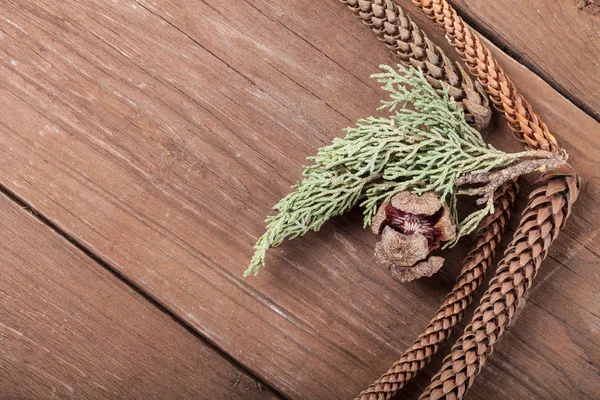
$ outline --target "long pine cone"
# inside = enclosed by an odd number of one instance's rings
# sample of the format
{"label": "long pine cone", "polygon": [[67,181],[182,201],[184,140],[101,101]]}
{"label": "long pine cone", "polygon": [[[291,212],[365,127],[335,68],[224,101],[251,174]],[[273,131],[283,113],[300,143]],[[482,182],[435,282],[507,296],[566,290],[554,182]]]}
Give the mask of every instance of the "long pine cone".
{"label": "long pine cone", "polygon": [[545,173],[538,182],[538,186],[530,195],[528,204],[512,241],[499,265],[498,269],[464,333],[453,347],[451,354],[447,356],[441,369],[433,378],[430,385],[421,396],[420,400],[461,399],[471,386],[486,360],[514,317],[542,262],[545,258],[551,245],[563,227],[579,194],[580,186],[579,178],[568,164],[556,170]]}
{"label": "long pine cone", "polygon": [[474,241],[473,247],[466,259],[460,274],[452,290],[424,331],[394,365],[367,389],[362,392],[355,400],[380,400],[389,399],[422,369],[439,349],[441,345],[451,334],[456,324],[460,321],[464,311],[472,302],[474,293],[484,279],[484,275],[491,264],[504,233],[506,224],[510,218],[512,208],[519,190],[519,185],[516,180],[507,182],[497,190],[494,201],[494,213],[488,216],[483,222]]}
{"label": "long pine cone", "polygon": [[479,83],[473,81],[459,64],[454,64],[445,54],[442,49],[435,45],[417,25],[391,0],[340,0],[375,33],[380,40],[384,42],[394,55],[400,58],[403,63],[417,68],[421,68],[430,84],[437,89],[447,86],[450,95],[464,108],[466,121],[477,129],[481,129],[489,124],[491,116],[491,109],[485,92]]}

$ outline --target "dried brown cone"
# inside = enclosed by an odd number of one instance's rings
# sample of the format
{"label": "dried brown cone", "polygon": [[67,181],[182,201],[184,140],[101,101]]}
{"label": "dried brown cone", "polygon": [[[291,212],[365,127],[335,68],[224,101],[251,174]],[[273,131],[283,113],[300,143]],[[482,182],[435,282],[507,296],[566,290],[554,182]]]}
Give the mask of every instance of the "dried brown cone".
{"label": "dried brown cone", "polygon": [[391,368],[367,389],[360,393],[356,400],[380,400],[389,399],[422,369],[427,364],[461,319],[464,311],[472,302],[474,293],[483,281],[486,272],[492,262],[499,244],[504,233],[506,224],[510,218],[512,207],[519,189],[518,180],[506,182],[497,190],[494,201],[495,211],[484,220],[474,241],[473,247],[465,262],[455,285],[427,327],[410,348],[406,350],[399,360],[394,363]]}
{"label": "dried brown cone", "polygon": [[445,54],[442,49],[435,45],[426,35],[392,0],[340,0],[371,29],[404,64],[421,68],[430,84],[437,89],[441,89],[443,81],[448,88],[450,94],[458,103],[463,105],[467,122],[478,130],[488,125],[491,117],[491,111],[488,99],[482,87],[471,79],[459,64],[454,64]]}
{"label": "dried brown cone", "polygon": [[446,203],[441,201],[438,195],[433,192],[427,192],[420,195],[407,190],[395,194],[391,199],[380,206],[377,213],[373,218],[371,226],[373,233],[381,235],[381,240],[375,245],[375,260],[378,265],[389,269],[393,277],[402,283],[408,282],[426,276],[431,276],[443,266],[444,258],[430,255],[432,251],[439,248],[442,241],[453,241],[456,237],[456,229],[451,212]]}
{"label": "dried brown cone", "polygon": [[531,105],[520,95],[511,79],[506,76],[502,68],[493,57],[490,50],[484,45],[479,37],[463,20],[446,0],[413,0],[413,3],[419,7],[444,30],[449,41],[453,45],[472,73],[485,88],[495,106],[505,117],[511,129],[519,140],[525,142],[529,148],[556,151],[559,147],[555,138],[549,131],[545,124],[532,109]]}
{"label": "dried brown cone", "polygon": [[471,386],[494,347],[514,317],[536,274],[551,245],[563,227],[579,194],[580,182],[572,167],[566,165],[544,174],[538,182],[538,186],[530,195],[528,204],[513,239],[502,260],[470,323],[462,336],[453,347],[451,354],[444,360],[444,364],[420,399],[461,399]]}

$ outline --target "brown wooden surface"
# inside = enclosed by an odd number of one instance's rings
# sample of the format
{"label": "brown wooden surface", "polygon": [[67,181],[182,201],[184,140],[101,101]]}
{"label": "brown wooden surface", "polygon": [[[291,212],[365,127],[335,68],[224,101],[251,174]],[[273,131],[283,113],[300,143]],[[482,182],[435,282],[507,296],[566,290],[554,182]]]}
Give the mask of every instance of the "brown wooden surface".
{"label": "brown wooden surface", "polygon": [[536,72],[598,120],[600,116],[600,8],[598,1],[564,0],[453,0],[452,3],[468,20],[473,22],[487,37],[500,44],[531,69]]}
{"label": "brown wooden surface", "polygon": [[[1,183],[239,362],[291,398],[348,399],[386,369],[426,324],[449,288],[469,245],[468,238],[449,254],[446,269],[432,278],[402,286],[372,264],[374,237],[362,228],[358,211],[327,224],[323,230],[273,250],[258,278],[244,280],[241,276],[251,256],[253,243],[264,230],[264,218],[300,175],[303,160],[357,119],[372,114],[382,94],[369,76],[379,64],[395,62],[374,36],[337,1],[315,2],[239,1],[131,1],[112,3],[93,0],[54,2],[34,0],[1,3],[0,116]],[[571,155],[573,164],[581,173],[586,184],[574,213],[536,281],[529,304],[470,392],[470,398],[597,398],[600,394],[600,325],[598,237],[600,181],[600,125],[524,67],[494,48],[494,53]],[[500,118],[496,118],[490,140],[503,149],[520,150]],[[400,1],[437,43],[444,44],[443,35],[407,1]],[[439,359],[405,391],[415,397],[439,365]]]}
{"label": "brown wooden surface", "polygon": [[0,269],[2,276],[0,283],[0,399],[162,399],[169,398],[219,399],[276,398],[269,390],[263,388],[216,352],[86,255],[5,196],[0,193]]}

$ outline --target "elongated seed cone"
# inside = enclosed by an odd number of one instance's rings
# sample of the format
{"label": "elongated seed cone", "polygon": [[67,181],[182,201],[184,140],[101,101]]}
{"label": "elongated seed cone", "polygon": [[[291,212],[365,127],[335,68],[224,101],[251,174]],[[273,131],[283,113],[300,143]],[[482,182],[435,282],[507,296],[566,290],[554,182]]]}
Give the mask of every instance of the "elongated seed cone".
{"label": "elongated seed cone", "polygon": [[543,175],[536,188],[530,195],[528,204],[513,239],[502,260],[470,323],[445,360],[442,367],[432,380],[430,385],[421,396],[421,400],[454,399],[461,399],[472,385],[476,377],[497,343],[514,317],[521,304],[552,244],[563,227],[579,194],[580,186],[579,179],[571,167],[567,165]]}
{"label": "elongated seed cone", "polygon": [[411,65],[417,68],[421,68],[431,85],[437,89],[441,89],[444,85],[448,87],[449,93],[458,103],[462,104],[467,122],[477,129],[481,129],[489,124],[491,116],[491,111],[488,99],[482,87],[468,76],[459,64],[454,64],[445,54],[442,49],[435,45],[427,36],[392,0],[341,0],[342,3],[347,4],[351,11],[364,22],[391,51],[395,55],[406,65]]}

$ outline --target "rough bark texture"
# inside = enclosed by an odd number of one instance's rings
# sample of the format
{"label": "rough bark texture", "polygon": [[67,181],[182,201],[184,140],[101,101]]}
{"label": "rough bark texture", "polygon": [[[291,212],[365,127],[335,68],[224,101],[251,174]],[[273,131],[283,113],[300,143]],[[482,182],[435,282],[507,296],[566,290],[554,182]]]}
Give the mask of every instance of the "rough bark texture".
{"label": "rough bark texture", "polygon": [[497,171],[489,172],[484,172],[464,175],[458,178],[455,183],[457,187],[474,185],[476,187],[460,188],[459,192],[466,195],[479,196],[476,202],[480,205],[485,204],[488,200],[493,198],[495,192],[504,182],[515,179],[520,176],[531,173],[536,171],[543,172],[554,169],[566,164],[568,156],[564,150],[561,150],[556,153],[549,153],[547,158],[539,159],[527,159],[510,166]]}

